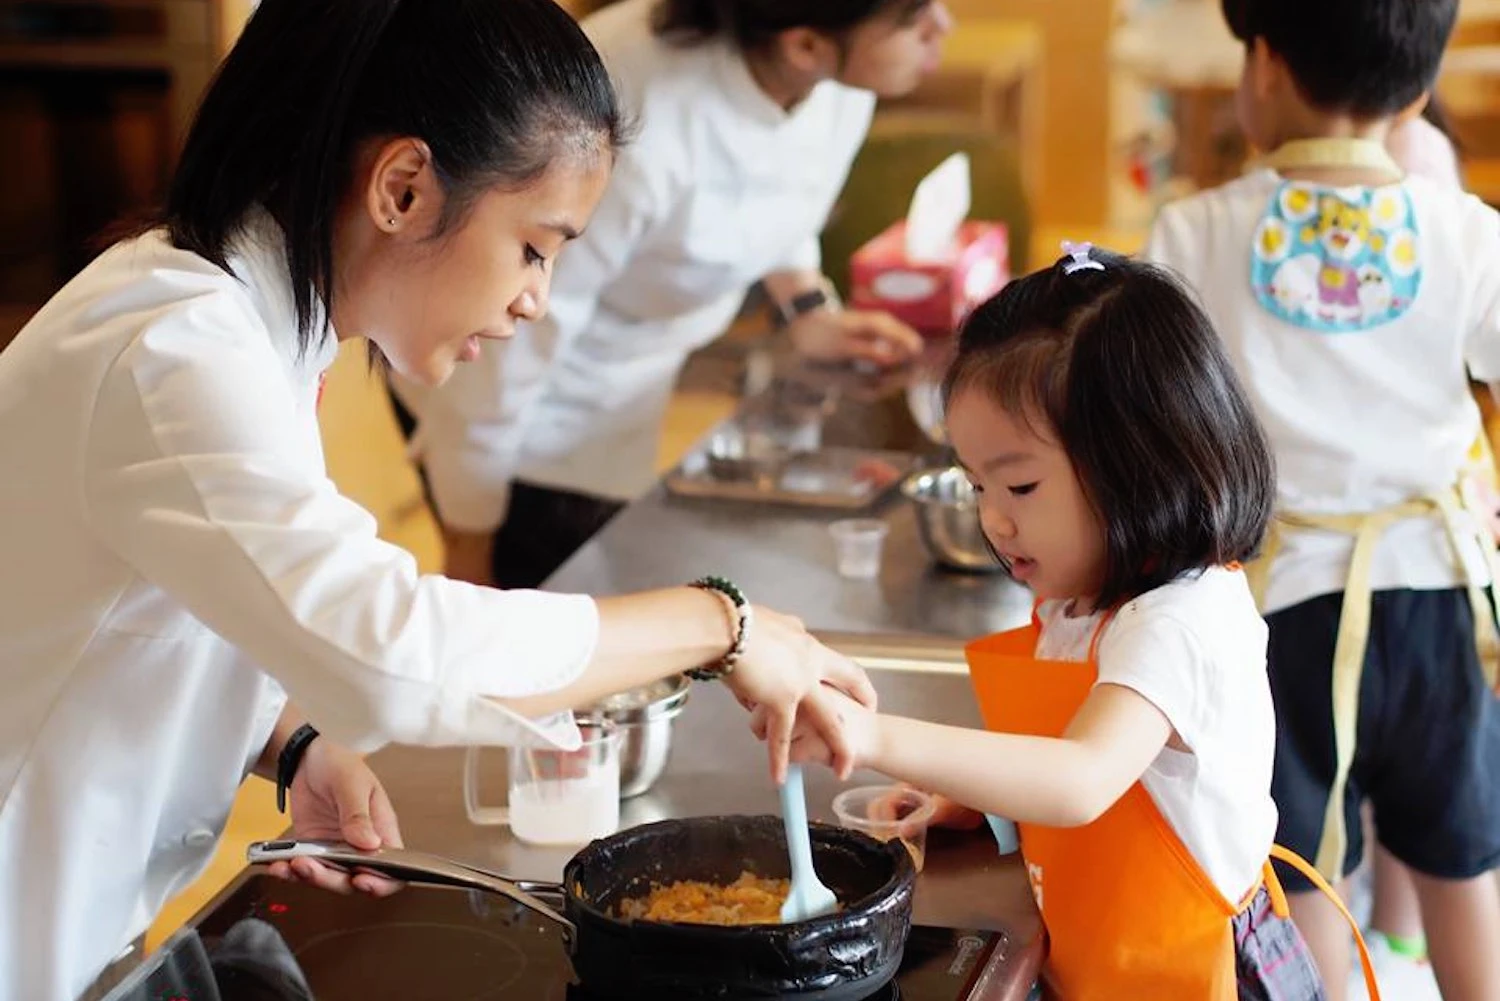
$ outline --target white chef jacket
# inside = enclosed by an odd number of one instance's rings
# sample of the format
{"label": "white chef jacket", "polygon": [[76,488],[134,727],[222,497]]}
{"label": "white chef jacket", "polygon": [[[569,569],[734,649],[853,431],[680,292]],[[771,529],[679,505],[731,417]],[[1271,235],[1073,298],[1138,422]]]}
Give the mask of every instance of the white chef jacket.
{"label": "white chef jacket", "polygon": [[511,479],[618,500],[631,500],[652,485],[659,427],[680,369],[690,353],[714,340],[732,320],[751,285],[770,272],[820,267],[818,237],[872,120],[874,96],[826,81],[788,113],[758,87],[738,50],[726,42],[677,47],[651,35],[648,18],[656,0],[624,0],[589,17],[583,27],[603,54],[625,106],[638,121],[639,134],[620,154],[610,184],[583,237],[556,258],[548,317],[522,326],[511,343],[485,343],[482,359],[434,391],[398,379],[395,390],[420,421],[414,448],[422,457],[438,513],[448,526],[473,532],[494,529],[503,518]]}
{"label": "white chef jacket", "polygon": [[113,247],[64,288],[0,355],[0,846],[0,1000],[71,1000],[209,861],[240,782],[263,749],[287,694],[324,733],[364,750],[388,741],[433,745],[541,740],[568,746],[578,739],[570,717],[531,722],[481,697],[526,695],[561,688],[581,673],[597,641],[597,609],[588,597],[498,591],[418,573],[411,555],[376,538],[374,518],[340,494],[326,475],[315,412],[320,377],[336,352],[332,337],[299,358],[290,288],[278,229],[262,214],[238,238],[229,259],[233,275],[153,234]]}

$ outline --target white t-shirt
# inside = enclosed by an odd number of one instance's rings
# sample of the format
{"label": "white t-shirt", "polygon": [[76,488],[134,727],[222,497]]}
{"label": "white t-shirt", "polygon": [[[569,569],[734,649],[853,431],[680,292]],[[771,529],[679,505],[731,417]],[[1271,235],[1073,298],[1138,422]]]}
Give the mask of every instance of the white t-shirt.
{"label": "white t-shirt", "polygon": [[[1266,631],[1242,572],[1213,568],[1152,590],[1124,605],[1105,628],[1098,647],[1098,684],[1114,684],[1141,694],[1165,715],[1188,752],[1165,747],[1141,779],[1154,804],[1229,903],[1237,903],[1258,880],[1275,835],[1278,813],[1270,795],[1275,736],[1275,719],[1266,670]],[[1068,617],[1068,601],[1047,601],[1037,610],[1043,627],[1036,654],[1043,659],[1086,661],[1100,616]]]}
{"label": "white t-shirt", "polygon": [[710,343],[728,327],[752,285],[771,272],[820,269],[819,236],[868,131],[875,105],[874,94],[825,80],[789,111],[760,89],[739,50],[723,40],[683,47],[654,36],[649,24],[657,0],[623,0],[588,17],[582,25],[602,54],[638,134],[620,151],[606,192],[582,236],[557,256],[547,317],[520,326],[510,343],[486,343],[480,360],[460,368],[441,388],[426,388],[398,378],[395,389],[419,420],[416,442],[441,520],[456,528],[485,532],[503,520],[512,480],[619,500],[633,500],[655,483],[656,440],[678,373],[690,353]]}
{"label": "white t-shirt", "polygon": [[[1262,170],[1162,209],[1144,256],[1176,271],[1196,290],[1215,325],[1271,439],[1278,468],[1278,506],[1289,511],[1323,513],[1368,512],[1452,487],[1482,427],[1468,384],[1469,375],[1487,382],[1500,378],[1500,216],[1476,198],[1420,176],[1380,188],[1337,188],[1288,182],[1273,170]],[[1466,581],[1439,519],[1424,516],[1393,525],[1381,539],[1370,571],[1375,589],[1455,587]],[[1271,574],[1265,608],[1269,612],[1345,588],[1353,539],[1335,532],[1291,532]],[[1475,580],[1489,579],[1477,541],[1464,548]]]}

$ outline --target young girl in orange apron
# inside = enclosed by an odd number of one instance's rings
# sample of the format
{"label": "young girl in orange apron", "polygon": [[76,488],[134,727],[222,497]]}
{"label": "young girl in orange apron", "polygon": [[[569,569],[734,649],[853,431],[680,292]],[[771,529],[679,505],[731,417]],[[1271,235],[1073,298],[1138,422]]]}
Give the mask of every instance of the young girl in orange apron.
{"label": "young girl in orange apron", "polygon": [[[980,519],[997,554],[1040,601],[1029,625],[972,643],[967,652],[986,732],[868,713],[832,692],[856,763],[1018,823],[1024,861],[1050,942],[1044,985],[1060,1001],[1314,1001],[1325,994],[1268,860],[1273,855],[1317,876],[1305,863],[1271,845],[1276,816],[1269,793],[1274,724],[1264,663],[1265,631],[1238,564],[1254,555],[1269,520],[1276,487],[1268,444],[1206,318],[1177,283],[1156,268],[1069,244],[1058,265],[1011,284],[967,321],[946,385],[948,435],[980,494]],[[798,760],[831,761],[829,748],[799,728],[792,751]],[[1186,793],[1173,794],[1169,816],[1159,801],[1179,778]],[[1380,996],[1365,962],[1371,998]]]}

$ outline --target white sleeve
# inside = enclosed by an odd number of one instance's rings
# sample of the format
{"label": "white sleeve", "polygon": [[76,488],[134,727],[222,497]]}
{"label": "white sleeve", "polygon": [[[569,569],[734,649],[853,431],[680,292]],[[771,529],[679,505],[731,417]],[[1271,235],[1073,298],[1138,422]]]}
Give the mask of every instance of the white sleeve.
{"label": "white sleeve", "polygon": [[1199,746],[1215,680],[1210,663],[1195,635],[1185,624],[1172,617],[1155,612],[1136,615],[1122,609],[1104,633],[1098,649],[1099,666],[1097,684],[1111,684],[1130,689],[1157,706],[1189,749]]}
{"label": "white sleeve", "polygon": [[239,649],[276,680],[315,724],[358,748],[390,741],[415,744],[577,742],[577,732],[568,716],[529,721],[484,697],[519,697],[564,687],[584,671],[598,638],[598,610],[588,597],[490,589],[419,573],[410,554],[377,538],[374,518],[338,493],[306,437],[316,433],[298,413],[283,364],[263,331],[251,327],[229,292],[195,298],[186,308],[153,320],[104,376],[86,443],[85,500],[93,533],[141,576],[179,601],[205,626]]}
{"label": "white sleeve", "polygon": [[1197,256],[1194,251],[1193,229],[1189,224],[1180,205],[1171,204],[1163,207],[1155,219],[1141,256],[1144,261],[1167,268],[1193,288],[1197,287],[1198,276],[1194,266]]}
{"label": "white sleeve", "polygon": [[772,268],[772,273],[783,272],[820,272],[822,268],[821,243],[818,235],[814,234],[803,241],[776,267]]}
{"label": "white sleeve", "polygon": [[414,407],[419,422],[413,449],[423,464],[440,520],[447,526],[462,531],[491,531],[504,519],[511,482],[520,459],[527,411],[544,390],[549,372],[558,355],[592,323],[600,298],[624,271],[665,210],[662,178],[651,174],[635,155],[634,146],[622,151],[603,198],[581,237],[564,248],[555,260],[547,316],[537,323],[522,323],[510,343],[486,342],[479,360],[459,367],[444,385],[426,390],[398,382],[399,391]]}
{"label": "white sleeve", "polygon": [[1463,231],[1465,245],[1460,251],[1462,258],[1472,264],[1477,271],[1469,315],[1475,319],[1464,345],[1465,361],[1473,378],[1486,382],[1500,382],[1500,213],[1475,199],[1466,199],[1468,215]]}

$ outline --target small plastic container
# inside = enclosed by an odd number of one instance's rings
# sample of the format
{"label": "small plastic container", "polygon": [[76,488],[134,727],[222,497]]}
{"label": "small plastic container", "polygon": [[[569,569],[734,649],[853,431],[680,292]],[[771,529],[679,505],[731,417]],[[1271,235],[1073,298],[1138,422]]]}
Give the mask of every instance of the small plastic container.
{"label": "small plastic container", "polygon": [[860,831],[882,841],[900,839],[911,854],[917,870],[921,871],[925,863],[927,832],[935,812],[935,804],[930,796],[918,790],[897,785],[855,787],[835,796],[832,806],[839,826]]}
{"label": "small plastic container", "polygon": [[868,580],[879,576],[884,541],[888,533],[888,527],[883,521],[876,519],[846,519],[831,523],[828,529],[833,540],[838,569],[841,576],[849,579]]}

